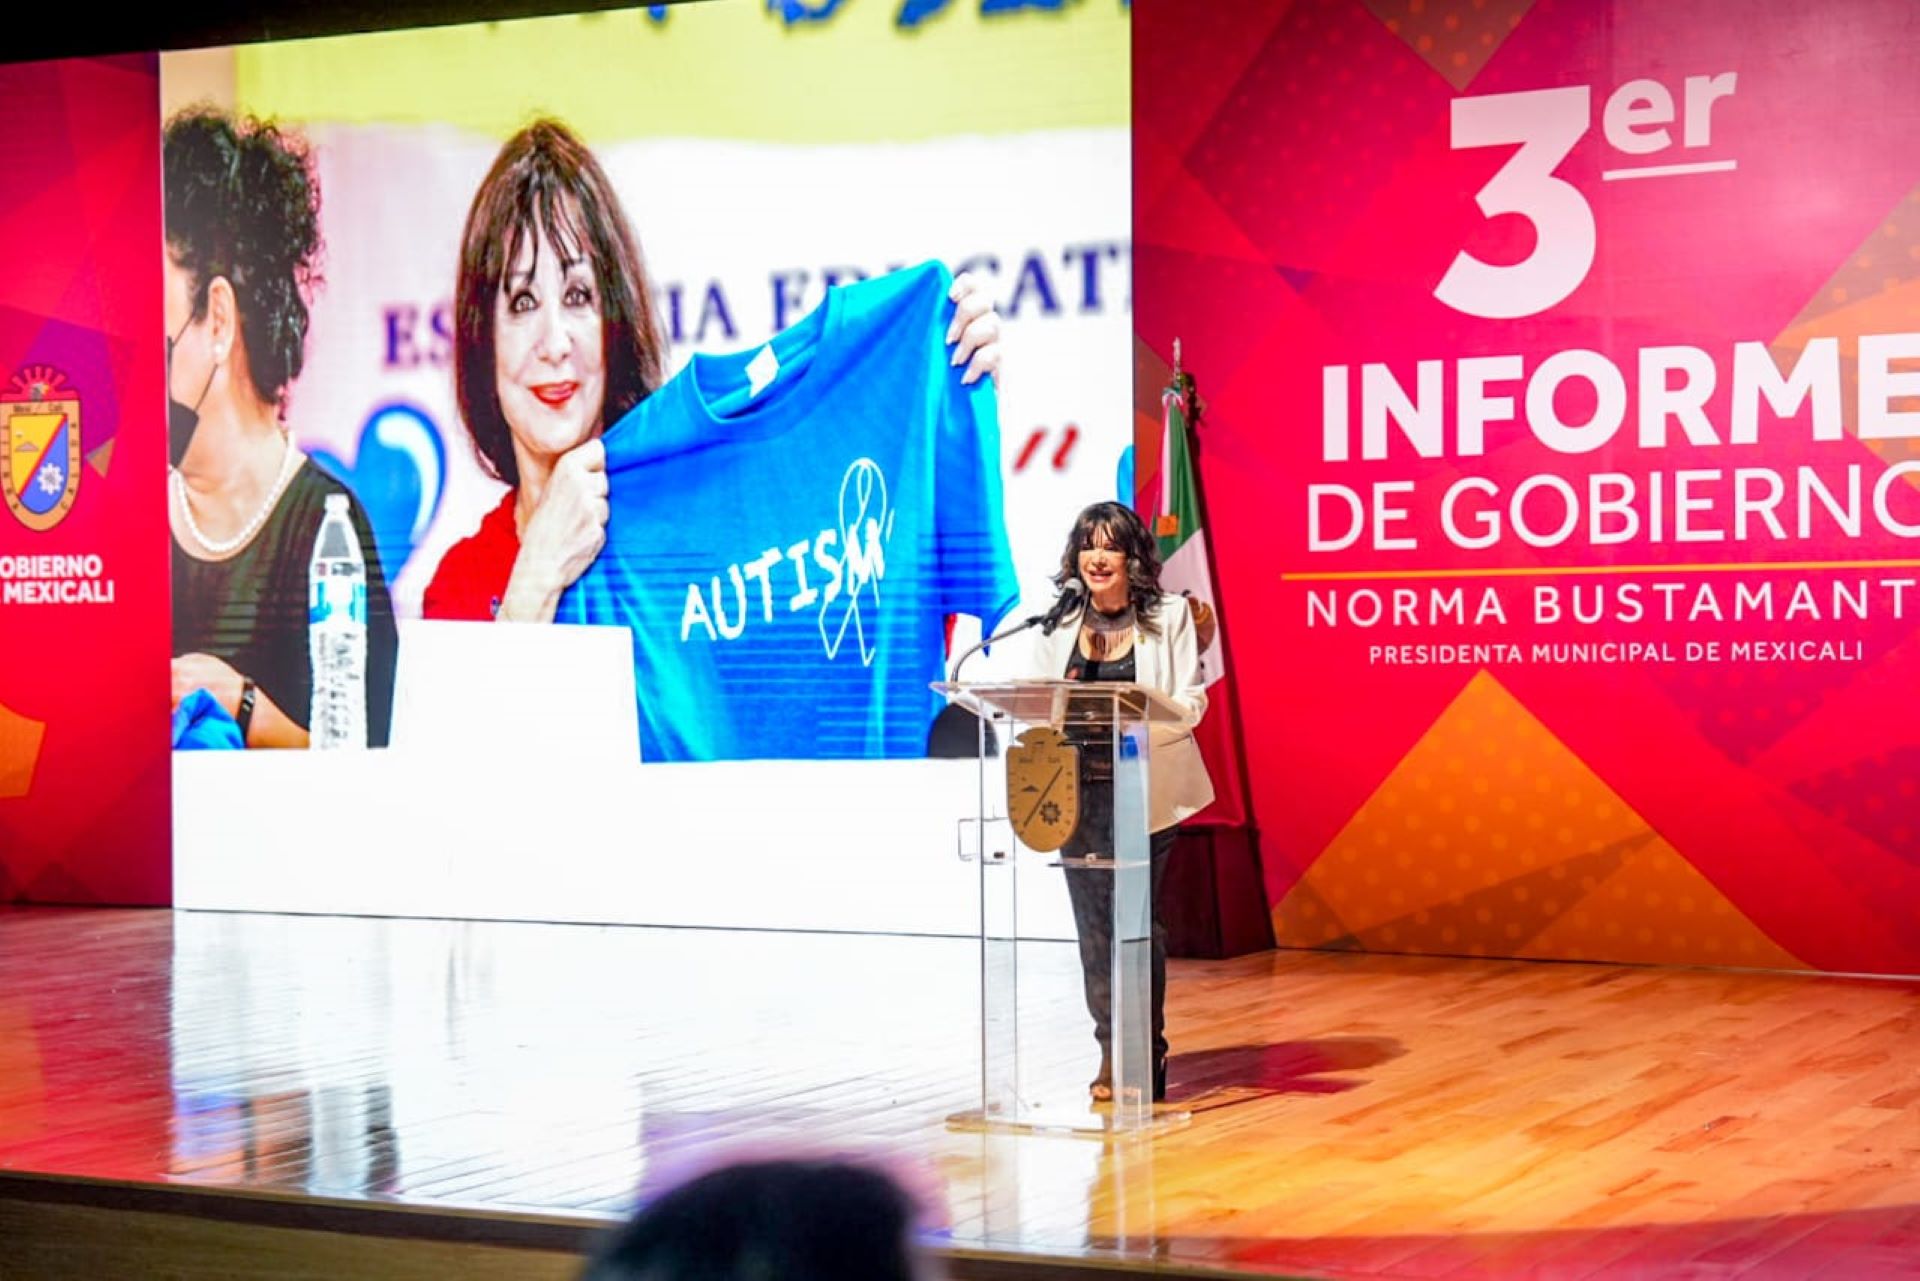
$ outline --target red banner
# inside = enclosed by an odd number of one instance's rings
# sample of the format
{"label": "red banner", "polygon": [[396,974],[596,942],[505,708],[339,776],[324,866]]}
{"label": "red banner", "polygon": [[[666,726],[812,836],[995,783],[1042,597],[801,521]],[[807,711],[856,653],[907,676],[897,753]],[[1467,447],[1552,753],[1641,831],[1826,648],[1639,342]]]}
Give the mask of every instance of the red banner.
{"label": "red banner", "polygon": [[1496,2],[1476,8],[1315,0],[1227,6],[1135,6],[1137,311],[1142,339],[1165,360],[1177,338],[1211,405],[1202,468],[1221,594],[1232,610],[1235,669],[1277,935],[1283,943],[1401,951],[1920,972],[1920,823],[1911,818],[1920,706],[1920,80],[1911,73],[1920,13],[1894,0],[1764,10],[1738,4]]}
{"label": "red banner", "polygon": [[7,446],[0,473],[7,511],[0,513],[0,901],[157,904],[169,900],[168,579],[165,509],[157,58],[140,55],[0,67],[0,380],[0,428]]}

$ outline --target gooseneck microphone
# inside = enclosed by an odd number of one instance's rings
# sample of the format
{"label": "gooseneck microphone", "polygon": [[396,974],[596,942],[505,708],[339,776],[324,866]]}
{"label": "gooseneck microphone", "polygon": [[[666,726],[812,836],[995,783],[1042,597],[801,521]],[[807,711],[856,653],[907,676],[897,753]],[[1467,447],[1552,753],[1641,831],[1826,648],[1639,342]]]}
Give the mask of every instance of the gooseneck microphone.
{"label": "gooseneck microphone", "polygon": [[1043,634],[1051,634],[1064,620],[1078,609],[1086,589],[1082,580],[1076,576],[1063,585],[1053,605],[1039,620]]}
{"label": "gooseneck microphone", "polygon": [[1043,634],[1049,634],[1077,609],[1085,592],[1085,586],[1076,576],[1061,586],[1059,595],[1048,610],[1031,616],[990,636],[984,637],[966,650],[956,659],[950,671],[949,680],[957,681],[961,667],[968,658],[986,646],[1037,626],[1041,628]]}

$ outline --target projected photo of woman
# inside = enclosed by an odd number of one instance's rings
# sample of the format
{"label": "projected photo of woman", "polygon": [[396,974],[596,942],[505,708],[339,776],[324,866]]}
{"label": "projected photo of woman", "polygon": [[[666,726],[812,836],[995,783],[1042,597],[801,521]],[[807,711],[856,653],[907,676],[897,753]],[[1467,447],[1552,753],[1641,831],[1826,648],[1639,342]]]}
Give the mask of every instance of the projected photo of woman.
{"label": "projected photo of woman", "polygon": [[284,422],[289,393],[302,368],[319,253],[319,194],[304,143],[270,124],[196,108],[172,117],[164,131],[165,305],[169,410],[173,607],[172,697],[179,741],[183,700],[224,728],[223,746],[302,748],[309,746],[313,689],[308,575],[331,496],[343,496],[365,573],[364,740],[371,747],[387,743],[397,634],[371,527],[355,496],[309,461]]}
{"label": "projected photo of woman", "polygon": [[[609,509],[603,432],[666,381],[666,340],[640,247],[614,187],[589,148],[562,122],[539,119],[507,140],[475,195],[462,236],[454,304],[453,363],[459,409],[485,471],[510,487],[474,533],[447,550],[425,592],[422,611],[428,618],[551,622],[560,597],[589,567],[605,541]],[[998,371],[998,318],[979,283],[963,275],[954,285],[955,319],[948,336],[968,384]]]}
{"label": "projected photo of woman", "polygon": [[454,374],[458,406],[484,470],[510,487],[476,532],[448,550],[424,594],[423,611],[428,618],[551,622],[559,596],[584,571],[604,542],[609,509],[601,431],[664,382],[665,341],[637,242],[610,182],[588,149],[561,124],[542,120],[508,140],[476,194],[463,232],[455,294]]}

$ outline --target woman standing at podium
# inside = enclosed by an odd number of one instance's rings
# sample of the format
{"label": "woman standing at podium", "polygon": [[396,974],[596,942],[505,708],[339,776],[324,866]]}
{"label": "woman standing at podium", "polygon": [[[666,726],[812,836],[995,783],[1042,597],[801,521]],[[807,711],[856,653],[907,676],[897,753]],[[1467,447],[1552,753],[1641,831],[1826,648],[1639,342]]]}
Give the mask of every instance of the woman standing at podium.
{"label": "woman standing at podium", "polygon": [[[1033,638],[1020,666],[1027,677],[1134,682],[1159,691],[1185,713],[1182,722],[1150,728],[1148,820],[1154,912],[1151,939],[1151,1018],[1155,1100],[1165,1097],[1167,1046],[1164,1030],[1165,937],[1158,892],[1178,823],[1212,802],[1214,792],[1192,732],[1208,707],[1195,624],[1184,598],[1161,592],[1158,548],[1143,521],[1130,507],[1102,501],[1083,510],[1072,525],[1054,582],[1064,590],[1077,579],[1084,588],[1057,627],[1026,633]],[[1089,1088],[1096,1102],[1112,1099],[1110,972],[1113,874],[1110,869],[1068,866],[1066,876],[1076,924],[1086,1000],[1101,1053],[1099,1069]],[[1080,822],[1060,852],[1065,860],[1108,857],[1113,824],[1113,778],[1102,744],[1081,748]]]}

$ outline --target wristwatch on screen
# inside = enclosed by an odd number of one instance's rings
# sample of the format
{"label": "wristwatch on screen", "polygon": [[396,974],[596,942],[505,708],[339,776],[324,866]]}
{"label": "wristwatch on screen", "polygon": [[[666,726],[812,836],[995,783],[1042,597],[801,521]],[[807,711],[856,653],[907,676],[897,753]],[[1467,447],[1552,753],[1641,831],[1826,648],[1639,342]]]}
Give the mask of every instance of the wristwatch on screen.
{"label": "wristwatch on screen", "polygon": [[249,734],[251,721],[257,699],[257,686],[251,678],[244,678],[242,691],[235,718],[244,746]]}

